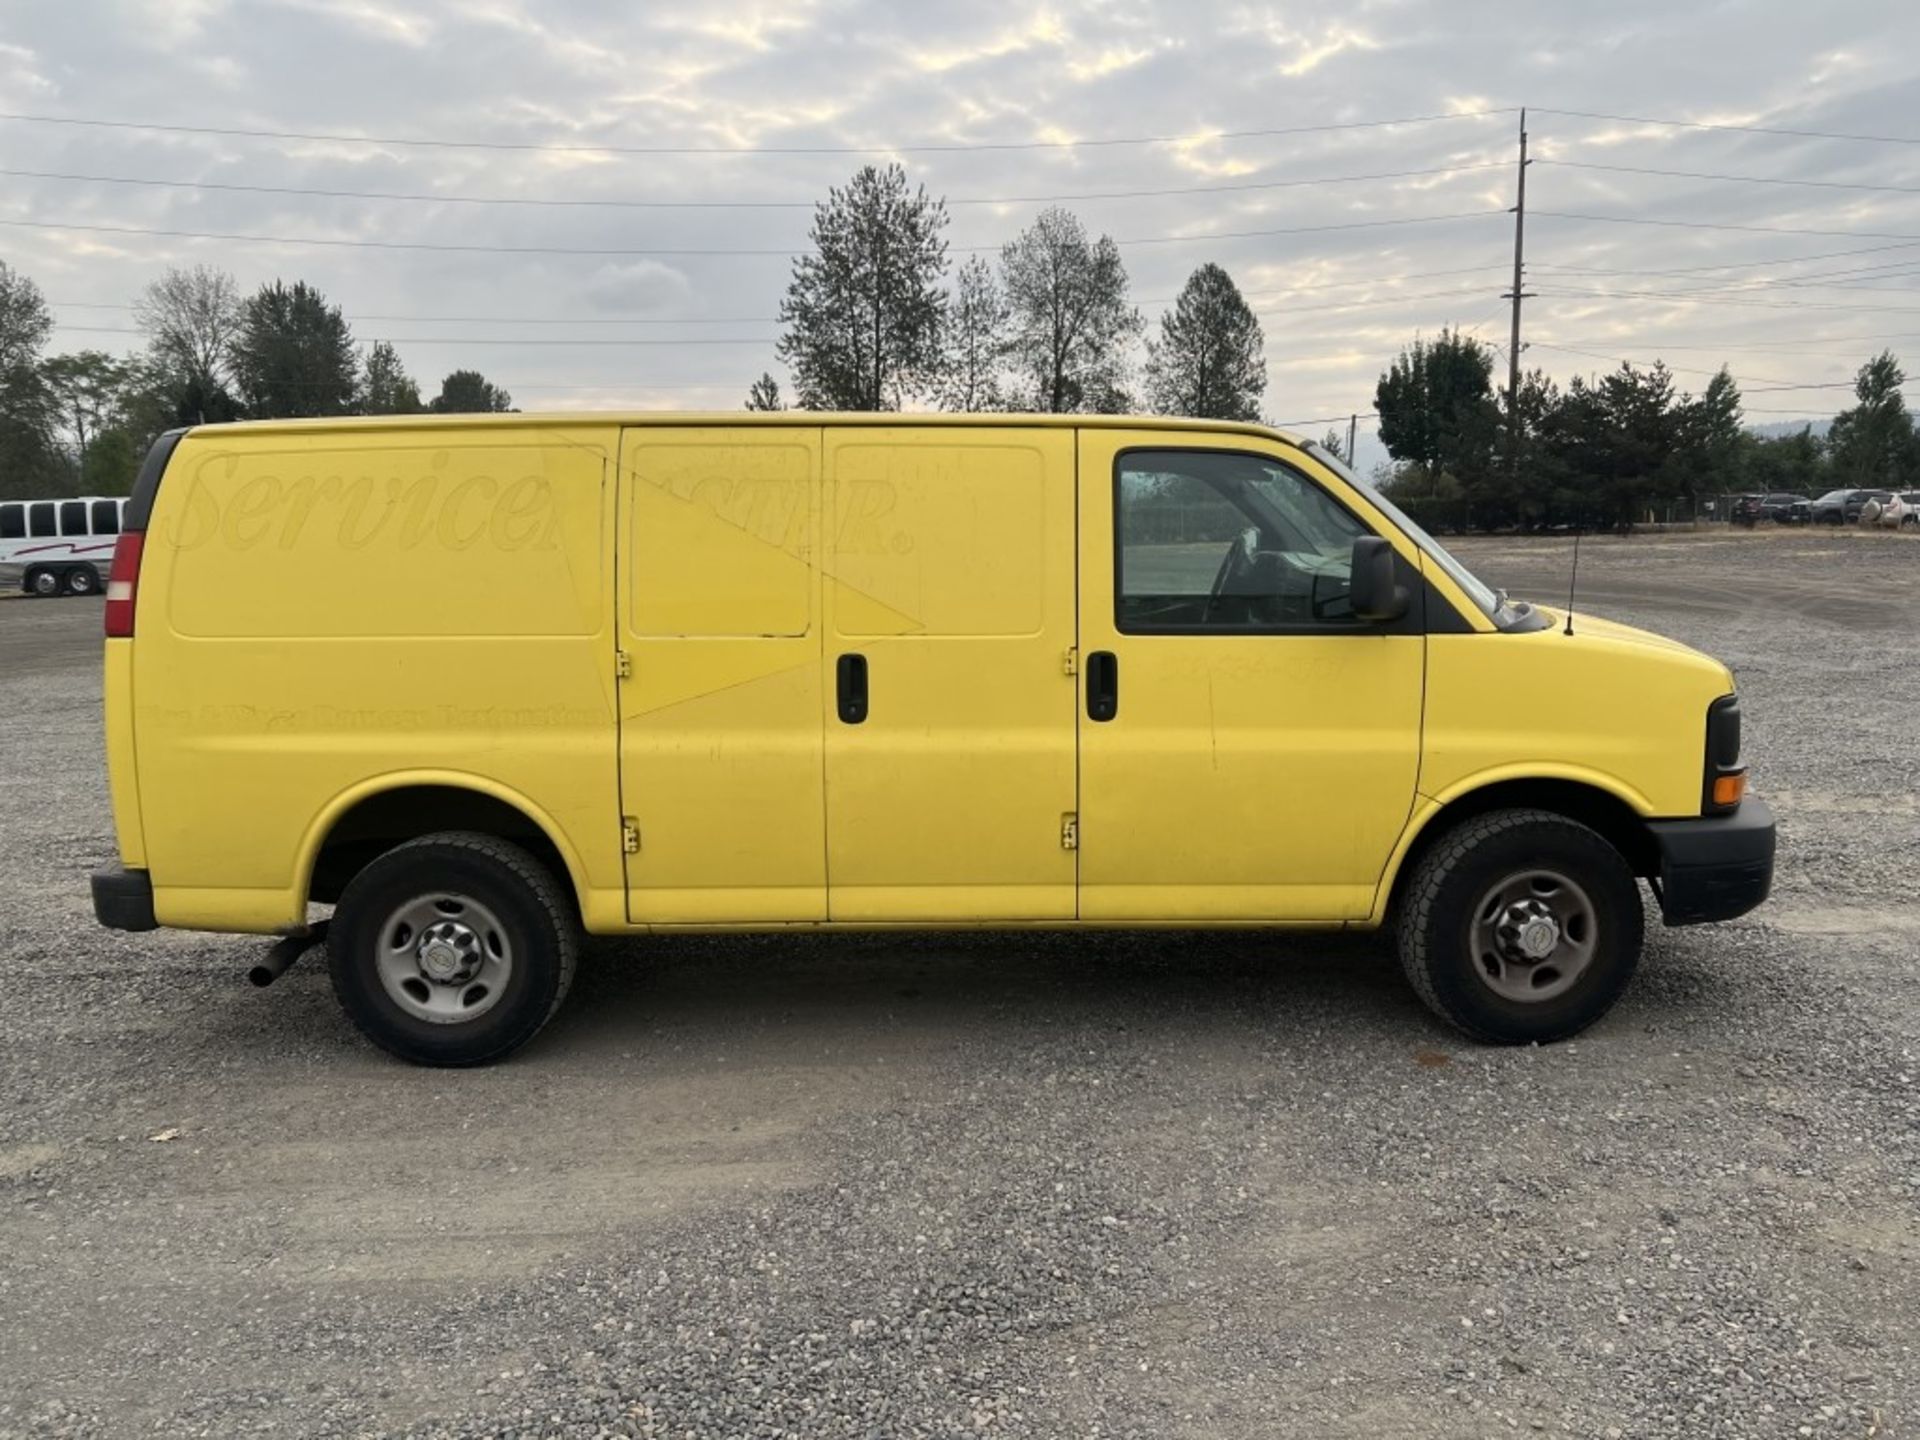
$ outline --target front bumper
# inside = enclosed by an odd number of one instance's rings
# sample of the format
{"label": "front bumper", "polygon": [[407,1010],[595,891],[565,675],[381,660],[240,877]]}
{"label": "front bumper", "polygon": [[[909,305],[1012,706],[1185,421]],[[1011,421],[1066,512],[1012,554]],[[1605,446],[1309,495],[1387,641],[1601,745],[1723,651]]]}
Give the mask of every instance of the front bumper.
{"label": "front bumper", "polygon": [[127,870],[116,866],[94,872],[91,877],[91,890],[96,919],[104,927],[127,931],[149,931],[158,928],[154,910],[154,901],[150,873],[142,869]]}
{"label": "front bumper", "polygon": [[1775,821],[1768,806],[1751,794],[1728,816],[1648,822],[1660,854],[1657,891],[1666,925],[1675,926],[1726,920],[1749,912],[1764,901],[1770,892],[1776,843]]}

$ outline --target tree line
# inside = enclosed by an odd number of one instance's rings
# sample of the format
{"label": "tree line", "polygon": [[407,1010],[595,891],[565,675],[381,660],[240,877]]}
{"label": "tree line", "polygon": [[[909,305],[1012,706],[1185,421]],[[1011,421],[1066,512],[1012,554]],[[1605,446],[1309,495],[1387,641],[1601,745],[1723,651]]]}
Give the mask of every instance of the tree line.
{"label": "tree line", "polygon": [[[1152,336],[1130,299],[1127,272],[1114,239],[1090,236],[1079,218],[1058,206],[1045,210],[991,261],[975,255],[949,275],[945,203],[909,181],[903,166],[865,166],[815,208],[808,250],[796,258],[778,317],[783,330],[774,350],[791,375],[797,409],[884,411],[922,405],[958,412],[1004,411],[1118,413],[1142,409],[1202,418],[1258,419],[1266,382],[1262,328],[1233,279],[1217,263],[1198,266]],[[785,409],[779,382],[763,371],[745,401],[751,410]],[[1134,344],[1145,335],[1144,364],[1134,364]]]}
{"label": "tree line", "polygon": [[253,418],[507,411],[512,397],[474,370],[454,370],[427,401],[390,343],[377,341],[362,355],[341,310],[305,281],[273,281],[244,297],[231,276],[213,267],[171,268],[137,297],[133,314],[147,341],[143,352],[123,358],[92,349],[50,356],[44,353],[54,327],[45,299],[32,280],[0,261],[0,499],[60,493],[124,494],[154,436],[175,425]]}
{"label": "tree line", "polygon": [[1645,518],[1656,502],[1682,502],[1696,512],[1711,498],[1741,492],[1784,492],[1815,496],[1832,488],[1920,489],[1920,438],[1900,390],[1906,378],[1895,356],[1885,351],[1862,364],[1853,383],[1854,403],[1837,413],[1823,437],[1807,426],[1785,436],[1763,437],[1746,428],[1738,384],[1723,365],[1696,396],[1682,390],[1664,362],[1643,368],[1626,362],[1606,375],[1574,378],[1563,388],[1537,369],[1521,377],[1516,408],[1493,382],[1493,350],[1470,335],[1446,329],[1408,345],[1379,378],[1375,396],[1380,437],[1393,461],[1380,477],[1392,494],[1420,517],[1453,527],[1502,528],[1560,524],[1628,525]]}

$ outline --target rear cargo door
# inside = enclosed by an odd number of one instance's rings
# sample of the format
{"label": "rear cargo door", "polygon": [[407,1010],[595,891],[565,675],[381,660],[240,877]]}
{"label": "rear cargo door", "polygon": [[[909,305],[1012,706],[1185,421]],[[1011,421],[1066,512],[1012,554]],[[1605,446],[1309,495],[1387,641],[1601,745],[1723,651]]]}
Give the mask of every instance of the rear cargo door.
{"label": "rear cargo door", "polygon": [[622,435],[619,487],[618,642],[621,655],[621,795],[626,838],[629,920],[638,923],[819,921],[826,918],[819,554],[821,432],[815,427],[628,428]]}

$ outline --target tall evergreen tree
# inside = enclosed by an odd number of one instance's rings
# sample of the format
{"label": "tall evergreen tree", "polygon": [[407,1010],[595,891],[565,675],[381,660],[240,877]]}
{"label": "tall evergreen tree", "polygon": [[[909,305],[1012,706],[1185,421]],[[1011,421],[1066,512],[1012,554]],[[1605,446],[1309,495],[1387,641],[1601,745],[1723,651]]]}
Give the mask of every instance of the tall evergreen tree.
{"label": "tall evergreen tree", "polygon": [[1904,486],[1917,469],[1914,425],[1901,392],[1906,376],[1894,356],[1884,351],[1862,365],[1855,379],[1856,404],[1836,416],[1827,437],[1835,484],[1859,488],[1898,488]]}
{"label": "tall evergreen tree", "polygon": [[786,408],[781,398],[778,381],[768,372],[764,372],[750,387],[745,405],[746,410],[757,412],[777,412]]}
{"label": "tall evergreen tree", "polygon": [[424,409],[417,383],[406,371],[393,345],[385,340],[374,343],[365,358],[360,379],[358,405],[361,412],[370,415],[416,414]]}
{"label": "tall evergreen tree", "polygon": [[1057,206],[1043,211],[1031,226],[1001,251],[1002,282],[1012,314],[1012,363],[1022,382],[1021,402],[1044,412],[1115,412],[1129,408],[1127,346],[1143,327],[1140,315],[1129,303],[1127,276],[1117,246],[1109,235],[1091,243],[1079,218]]}
{"label": "tall evergreen tree", "polygon": [[776,351],[791,371],[801,408],[879,411],[899,408],[905,396],[937,376],[945,298],[939,284],[946,266],[945,205],[909,183],[902,166],[862,167],[845,188],[834,187],[814,213],[810,252],[796,259],[779,317],[784,329]]}
{"label": "tall evergreen tree", "polygon": [[1190,417],[1248,421],[1257,419],[1267,379],[1262,328],[1227,271],[1210,261],[1192,272],[1172,310],[1162,317],[1158,341],[1149,340],[1146,370],[1149,403],[1157,412]]}
{"label": "tall evergreen tree", "polygon": [[257,418],[340,415],[350,413],[355,405],[358,366],[351,333],[338,307],[329,304],[318,290],[301,281],[289,286],[277,281],[264,286],[243,304],[238,335],[233,345],[232,366],[239,395],[249,414]]}
{"label": "tall evergreen tree", "polygon": [[963,413],[999,411],[1007,408],[1003,372],[1008,346],[1009,307],[989,264],[977,255],[960,268],[947,312],[945,332],[945,361],[936,394],[942,409]]}

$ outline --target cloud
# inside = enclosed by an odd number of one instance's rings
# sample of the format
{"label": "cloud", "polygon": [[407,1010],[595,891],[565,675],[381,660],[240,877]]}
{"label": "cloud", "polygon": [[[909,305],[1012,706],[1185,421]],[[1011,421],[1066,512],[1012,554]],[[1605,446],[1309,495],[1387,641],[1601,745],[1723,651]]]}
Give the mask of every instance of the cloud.
{"label": "cloud", "polygon": [[[789,268],[782,256],[566,256],[547,249],[781,250],[805,244],[809,203],[881,152],[835,153],[849,147],[998,141],[1031,148],[893,151],[933,194],[976,197],[1116,194],[1072,203],[1091,231],[1120,238],[1136,296],[1170,298],[1198,263],[1216,260],[1262,298],[1276,416],[1339,414],[1371,405],[1371,378],[1410,335],[1456,321],[1503,330],[1512,223],[1504,213],[1447,223],[1313,231],[1352,217],[1391,221],[1511,205],[1510,168],[1343,183],[1332,178],[1509,160],[1517,116],[1479,113],[1528,102],[1536,157],[1708,173],[1920,186],[1920,150],[1556,115],[1538,106],[1836,132],[1905,133],[1920,107],[1911,18],[1900,5],[1749,0],[1736,24],[1712,6],[1623,9],[1562,0],[1374,0],[1346,9],[1165,0],[918,0],[663,0],[613,7],[596,0],[285,0],[78,0],[10,8],[0,49],[0,110],[386,138],[387,143],[299,141],[0,122],[0,168],[531,201],[801,201],[798,210],[458,204],[113,186],[10,177],[0,192],[0,219],[519,249],[511,253],[269,245],[0,226],[0,254],[43,283],[62,325],[127,326],[126,314],[72,305],[124,305],[168,263],[219,263],[248,288],[273,278],[309,278],[354,315],[421,316],[435,323],[358,325],[359,334],[399,334],[407,363],[429,377],[466,363],[538,403],[733,404],[772,358],[773,320]],[[1920,233],[1920,197],[1627,174],[1542,162],[1530,174],[1528,332],[1543,342],[1640,357],[1700,344],[1776,379],[1837,379],[1888,330],[1920,275],[1758,289],[1766,308],[1707,293],[1648,300],[1627,294],[1732,279],[1783,280],[1914,252],[1815,262],[1796,258],[1896,242],[1691,228],[1694,223]],[[1042,206],[1039,202],[953,208],[954,255],[1009,240]],[[643,335],[726,341],[697,347],[532,346],[515,337],[601,340]],[[1562,378],[1598,364],[1542,345],[1527,357]],[[66,328],[58,346],[138,344],[138,337]],[[1164,144],[1058,146],[1051,141],[1200,136]],[[1689,222],[1661,227],[1561,218],[1579,213]],[[1393,117],[1449,116],[1427,123],[1317,129]],[[500,149],[398,144],[433,137],[489,142]],[[517,149],[539,145],[627,147],[636,152]],[[1757,354],[1798,345],[1800,362]],[[1577,266],[1634,273],[1575,276]]]}

